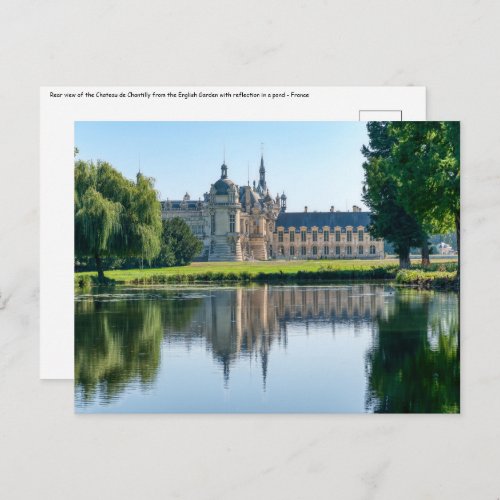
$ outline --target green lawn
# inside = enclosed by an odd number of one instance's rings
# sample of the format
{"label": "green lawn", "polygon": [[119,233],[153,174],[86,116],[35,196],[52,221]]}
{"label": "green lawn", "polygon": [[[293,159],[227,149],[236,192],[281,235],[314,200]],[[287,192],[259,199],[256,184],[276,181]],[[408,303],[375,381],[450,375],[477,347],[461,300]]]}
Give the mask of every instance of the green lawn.
{"label": "green lawn", "polygon": [[[245,273],[251,276],[259,274],[274,274],[278,273],[295,274],[300,271],[306,272],[327,271],[348,271],[378,269],[397,266],[398,262],[396,259],[385,259],[383,260],[357,260],[279,261],[231,262],[196,262],[188,266],[165,268],[119,270],[105,271],[106,277],[117,282],[129,282],[146,279],[155,276],[181,276],[200,275],[208,273],[232,273],[236,274]],[[437,266],[446,262],[456,262],[456,259],[440,259],[436,262]],[[87,272],[83,273],[76,273],[76,277],[85,275],[96,276],[97,272]],[[420,260],[414,260],[414,264],[418,264]]]}

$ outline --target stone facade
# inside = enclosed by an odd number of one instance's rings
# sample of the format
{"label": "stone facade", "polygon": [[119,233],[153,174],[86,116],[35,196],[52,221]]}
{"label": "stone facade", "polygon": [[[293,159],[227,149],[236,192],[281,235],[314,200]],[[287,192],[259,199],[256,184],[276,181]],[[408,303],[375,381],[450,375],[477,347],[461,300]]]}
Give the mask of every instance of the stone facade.
{"label": "stone facade", "polygon": [[287,197],[284,193],[273,198],[270,194],[266,182],[264,161],[261,156],[258,181],[239,188],[228,176],[228,167],[224,162],[221,168],[221,176],[199,200],[193,202],[187,192],[182,200],[167,200],[162,202],[162,218],[180,217],[185,220],[193,232],[204,244],[199,260],[219,261],[266,260],[273,259],[368,258],[384,258],[383,241],[372,239],[367,230],[371,215],[354,206],[352,212],[334,211],[332,206],[329,212],[307,212],[307,206],[303,212],[290,213],[286,212]]}
{"label": "stone facade", "polygon": [[277,219],[273,241],[274,257],[280,259],[371,259],[384,257],[384,243],[382,239],[375,239],[369,233],[370,213],[361,211],[358,207],[354,206],[352,212],[344,212],[334,211],[333,207],[327,212],[317,212],[307,213],[307,206],[303,212],[289,213],[282,212]]}

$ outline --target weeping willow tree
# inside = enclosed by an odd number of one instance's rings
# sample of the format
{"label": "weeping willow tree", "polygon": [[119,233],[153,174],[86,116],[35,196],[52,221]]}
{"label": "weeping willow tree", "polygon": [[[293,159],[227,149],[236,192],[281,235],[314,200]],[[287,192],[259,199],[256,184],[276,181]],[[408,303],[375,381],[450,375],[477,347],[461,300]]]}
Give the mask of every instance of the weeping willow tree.
{"label": "weeping willow tree", "polygon": [[75,163],[75,256],[80,257],[91,257],[95,259],[99,282],[105,280],[102,257],[137,257],[151,261],[160,252],[162,231],[161,210],[157,192],[154,188],[154,180],[139,173],[135,182],[127,179],[109,164],[105,162],[87,162],[78,159]]}
{"label": "weeping willow tree", "polygon": [[128,212],[129,218],[126,225],[130,228],[129,235],[129,246],[130,256],[140,257],[149,261],[160,254],[163,228],[161,218],[161,210],[158,198],[158,194],[154,188],[154,180],[139,173],[134,188],[134,194],[130,200],[130,209]]}

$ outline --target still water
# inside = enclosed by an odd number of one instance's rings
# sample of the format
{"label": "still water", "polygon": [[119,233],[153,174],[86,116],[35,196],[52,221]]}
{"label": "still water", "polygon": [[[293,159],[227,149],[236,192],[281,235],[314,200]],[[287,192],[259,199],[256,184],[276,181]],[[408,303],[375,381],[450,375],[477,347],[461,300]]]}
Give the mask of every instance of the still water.
{"label": "still water", "polygon": [[109,291],[97,290],[75,296],[75,410],[80,413],[109,412],[386,412],[459,412],[459,303],[457,294],[398,288],[383,283],[321,286],[175,287],[116,287]]}

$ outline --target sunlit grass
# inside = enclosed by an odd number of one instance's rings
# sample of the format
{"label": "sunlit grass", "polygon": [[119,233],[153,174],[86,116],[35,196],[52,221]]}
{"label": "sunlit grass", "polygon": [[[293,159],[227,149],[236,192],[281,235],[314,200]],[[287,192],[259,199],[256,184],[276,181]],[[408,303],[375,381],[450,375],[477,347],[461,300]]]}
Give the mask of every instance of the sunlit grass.
{"label": "sunlit grass", "polygon": [[[106,271],[106,277],[111,280],[124,283],[147,281],[170,281],[170,278],[177,277],[181,280],[183,279],[201,281],[205,278],[209,281],[213,280],[218,281],[237,279],[251,280],[255,278],[278,277],[290,278],[294,275],[311,277],[311,273],[316,273],[319,279],[355,277],[358,273],[360,278],[379,277],[387,278],[394,277],[397,271],[398,261],[394,259],[385,259],[383,260],[314,260],[278,261],[230,262],[195,262],[188,266],[164,268],[152,268]],[[437,270],[435,266],[453,266],[454,259],[439,259],[438,263],[433,264],[431,270]],[[77,279],[87,276],[91,277],[98,276],[96,272],[76,273]],[[419,260],[413,260],[412,265],[418,265]]]}

